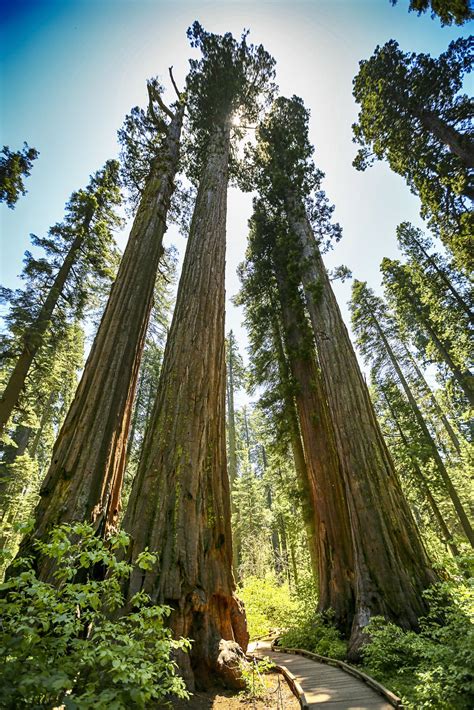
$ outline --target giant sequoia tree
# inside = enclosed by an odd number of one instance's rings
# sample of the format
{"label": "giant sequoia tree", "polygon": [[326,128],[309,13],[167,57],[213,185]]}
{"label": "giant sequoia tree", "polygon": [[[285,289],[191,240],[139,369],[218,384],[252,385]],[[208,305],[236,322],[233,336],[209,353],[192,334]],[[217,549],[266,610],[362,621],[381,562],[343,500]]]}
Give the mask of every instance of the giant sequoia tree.
{"label": "giant sequoia tree", "polygon": [[308,139],[308,114],[300,99],[279,98],[258,132],[255,179],[261,191],[277,211],[283,212],[297,244],[291,266],[298,271],[312,325],[325,393],[334,430],[351,522],[355,575],[355,609],[350,641],[350,655],[356,654],[363,637],[363,630],[372,615],[381,613],[407,628],[417,627],[419,615],[427,609],[421,593],[435,578],[403,494],[374,413],[368,392],[321,257],[319,244],[336,232],[328,222],[328,205],[319,189],[320,174],[315,170],[311,159],[313,150]]}
{"label": "giant sequoia tree", "polygon": [[467,269],[471,266],[470,237],[472,233],[472,217],[469,210],[469,199],[474,197],[473,173],[474,163],[474,145],[470,128],[472,117],[472,102],[466,94],[461,94],[464,74],[470,71],[472,64],[472,38],[460,38],[450,44],[447,50],[436,59],[426,54],[404,54],[396,41],[391,40],[382,47],[377,47],[372,58],[360,62],[359,72],[354,81],[354,97],[361,107],[357,123],[353,125],[354,141],[362,146],[354,162],[356,169],[363,170],[376,159],[387,159],[392,169],[406,179],[410,189],[421,197],[422,215],[429,218],[445,243],[457,258],[459,265]]}
{"label": "giant sequoia tree", "polygon": [[110,251],[113,244],[112,229],[120,223],[114,209],[120,202],[118,163],[111,160],[106,163],[103,169],[94,174],[86,188],[73,193],[67,206],[66,216],[63,222],[55,225],[49,231],[48,237],[39,239],[34,236],[33,243],[44,248],[51,259],[36,260],[27,252],[25,275],[31,279],[32,275],[44,284],[39,297],[34,284],[26,293],[19,291],[11,301],[15,319],[21,308],[23,329],[15,344],[16,353],[13,367],[0,400],[0,435],[4,430],[19,399],[33,361],[42,345],[46,333],[51,326],[51,320],[62,299],[70,300],[82,307],[87,297],[87,287],[90,275],[102,275],[110,266]]}
{"label": "giant sequoia tree", "polygon": [[[245,305],[247,322],[251,329],[252,348],[262,349],[257,344],[263,333],[271,332],[276,345],[276,356],[282,377],[281,387],[285,401],[284,407],[285,419],[292,427],[291,438],[301,486],[307,497],[303,504],[303,511],[318,567],[319,611],[333,610],[335,623],[346,635],[350,632],[354,611],[353,551],[346,495],[332,424],[326,401],[325,392],[318,367],[312,334],[305,312],[298,275],[293,268],[291,256],[297,246],[285,223],[272,213],[271,206],[255,200],[246,261],[241,270],[243,285],[240,300]],[[299,462],[297,440],[301,434],[303,446],[303,462]],[[283,352],[279,351],[277,340],[281,329]],[[290,418],[295,407],[298,421],[294,425]]]}
{"label": "giant sequoia tree", "polygon": [[[135,112],[135,117],[147,118],[154,130],[153,140],[149,142],[149,170],[144,182],[142,195],[126,249],[77,391],[55,444],[50,467],[40,492],[41,498],[36,511],[36,526],[22,543],[22,551],[29,549],[34,538],[42,538],[53,525],[78,520],[86,520],[102,532],[117,522],[133,400],[149,317],[151,310],[159,260],[163,252],[162,240],[166,227],[166,218],[178,165],[180,136],[184,107],[183,101],[179,100],[172,111],[163,104],[156,82],[149,82],[148,87],[150,101],[147,117]],[[50,572],[38,561],[43,579]],[[129,136],[131,119],[126,122]]]}
{"label": "giant sequoia tree", "polygon": [[245,123],[256,120],[262,100],[273,89],[274,61],[263,48],[247,44],[245,35],[237,42],[229,33],[221,36],[205,32],[196,22],[188,32],[191,43],[202,51],[201,60],[192,60],[188,83],[188,102],[192,140],[190,160],[192,177],[198,181],[198,192],[177,296],[177,300],[164,357],[157,394],[139,465],[124,520],[124,528],[132,535],[131,560],[135,560],[146,547],[157,553],[157,561],[150,570],[133,572],[127,592],[129,598],[141,590],[150,594],[153,600],[169,604],[172,609],[169,623],[176,636],[188,636],[194,640],[190,656],[178,659],[188,683],[206,685],[215,673],[234,677],[220,655],[226,641],[235,641],[245,648],[248,639],[243,612],[234,594],[230,521],[230,501],[225,446],[225,378],[224,295],[226,216],[226,203],[233,115],[239,114]]}

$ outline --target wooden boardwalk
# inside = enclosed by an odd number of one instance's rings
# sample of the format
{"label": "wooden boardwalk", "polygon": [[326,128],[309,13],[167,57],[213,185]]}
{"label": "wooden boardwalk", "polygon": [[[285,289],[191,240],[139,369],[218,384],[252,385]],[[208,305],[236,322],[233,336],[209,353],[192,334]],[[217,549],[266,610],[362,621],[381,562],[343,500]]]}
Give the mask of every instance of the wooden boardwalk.
{"label": "wooden boardwalk", "polygon": [[268,656],[278,665],[284,666],[294,675],[304,692],[308,708],[315,709],[323,707],[327,710],[392,710],[393,706],[373,689],[360,680],[340,669],[323,663],[319,663],[302,656],[271,650],[271,640],[264,639],[251,643],[248,650],[249,654],[257,656]]}

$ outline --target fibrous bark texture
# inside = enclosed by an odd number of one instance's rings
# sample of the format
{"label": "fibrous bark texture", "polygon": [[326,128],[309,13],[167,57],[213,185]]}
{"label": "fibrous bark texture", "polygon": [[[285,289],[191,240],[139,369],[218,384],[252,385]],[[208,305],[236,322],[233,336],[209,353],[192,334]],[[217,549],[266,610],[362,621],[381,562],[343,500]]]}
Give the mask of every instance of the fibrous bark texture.
{"label": "fibrous bark texture", "polygon": [[165,351],[157,394],[140,461],[124,520],[124,528],[132,537],[130,556],[132,561],[147,547],[158,556],[156,564],[148,571],[134,570],[127,588],[128,600],[139,590],[148,593],[155,602],[168,604],[173,609],[168,623],[176,636],[185,636],[194,640],[189,656],[183,654],[178,659],[182,674],[190,685],[205,686],[218,675],[229,681],[236,677],[219,656],[223,641],[235,641],[245,650],[248,640],[243,609],[234,594],[235,586],[232,573],[232,554],[229,482],[226,465],[225,428],[225,355],[224,326],[225,304],[225,231],[229,141],[229,127],[217,127],[210,142],[206,164],[202,173],[178,291],[176,306]]}
{"label": "fibrous bark texture", "polygon": [[350,525],[344,484],[332,425],[323,390],[320,374],[316,366],[314,349],[308,333],[306,337],[303,332],[306,325],[304,312],[297,293],[288,294],[288,276],[280,271],[277,277],[289,368],[296,388],[295,397],[302,437],[308,478],[306,485],[310,498],[313,515],[312,526],[316,533],[319,585],[318,611],[333,610],[335,622],[342,632],[349,633],[354,611],[354,567]]}
{"label": "fibrous bark texture", "polygon": [[353,542],[355,573],[355,612],[350,640],[349,656],[355,658],[364,639],[364,629],[372,615],[381,614],[405,628],[418,628],[418,619],[427,609],[422,593],[436,578],[431,568],[419,534],[403,494],[373,409],[372,404],[308,219],[302,205],[289,194],[286,207],[290,227],[300,241],[301,269],[304,289],[315,338],[320,366],[336,440],[349,510]]}
{"label": "fibrous bark texture", "polygon": [[[75,396],[54,447],[50,467],[40,492],[41,498],[36,510],[36,526],[23,542],[19,553],[31,552],[31,545],[35,538],[43,538],[53,525],[77,520],[90,522],[102,533],[117,522],[133,400],[152,302],[159,260],[163,252],[162,241],[166,226],[166,218],[178,163],[183,106],[179,106],[168,127],[168,135],[161,152],[155,159],[106,308]],[[43,579],[48,579],[52,571],[46,560],[37,560],[38,570]]]}

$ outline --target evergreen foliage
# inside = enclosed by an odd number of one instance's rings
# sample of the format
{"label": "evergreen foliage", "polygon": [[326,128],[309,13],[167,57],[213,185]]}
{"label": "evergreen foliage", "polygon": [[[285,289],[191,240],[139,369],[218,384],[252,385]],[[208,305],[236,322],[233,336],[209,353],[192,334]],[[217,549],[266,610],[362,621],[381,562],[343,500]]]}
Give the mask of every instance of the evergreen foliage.
{"label": "evergreen foliage", "polygon": [[4,202],[13,210],[20,196],[26,194],[26,190],[24,184],[23,179],[29,176],[32,168],[33,161],[37,159],[39,152],[34,148],[30,148],[25,141],[23,149],[16,151],[11,151],[8,146],[4,146],[0,154],[0,202]]}
{"label": "evergreen foliage", "polygon": [[[474,18],[474,14],[470,5],[470,0],[410,0],[409,9],[410,12],[414,11],[419,15],[426,13],[429,9],[432,18],[439,17],[442,26],[455,24],[460,25]],[[389,0],[393,5],[397,4],[398,0]]]}
{"label": "evergreen foliage", "polygon": [[472,38],[461,38],[452,42],[446,51],[436,58],[426,54],[404,53],[394,39],[382,46],[378,46],[370,59],[361,61],[359,72],[353,83],[353,95],[361,107],[357,123],[353,124],[354,142],[362,146],[353,163],[358,170],[365,170],[376,159],[386,159],[393,170],[405,178],[411,190],[420,197],[422,214],[454,255],[460,268],[469,270],[472,264],[470,237],[472,233],[472,215],[469,208],[469,201],[474,195],[473,175],[474,149],[470,126],[473,114],[472,101],[462,90],[464,77],[472,68]]}

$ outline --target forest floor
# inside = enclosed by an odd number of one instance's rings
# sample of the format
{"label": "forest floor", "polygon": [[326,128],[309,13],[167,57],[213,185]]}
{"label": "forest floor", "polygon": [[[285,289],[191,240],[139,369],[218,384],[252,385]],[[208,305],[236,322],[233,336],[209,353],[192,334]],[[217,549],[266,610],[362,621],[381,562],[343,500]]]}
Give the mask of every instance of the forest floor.
{"label": "forest floor", "polygon": [[267,690],[264,697],[257,699],[240,697],[238,693],[228,690],[216,689],[205,692],[195,692],[188,701],[176,700],[172,703],[173,710],[300,710],[300,703],[293,694],[283,676],[278,673],[266,673],[265,678],[267,685]]}

